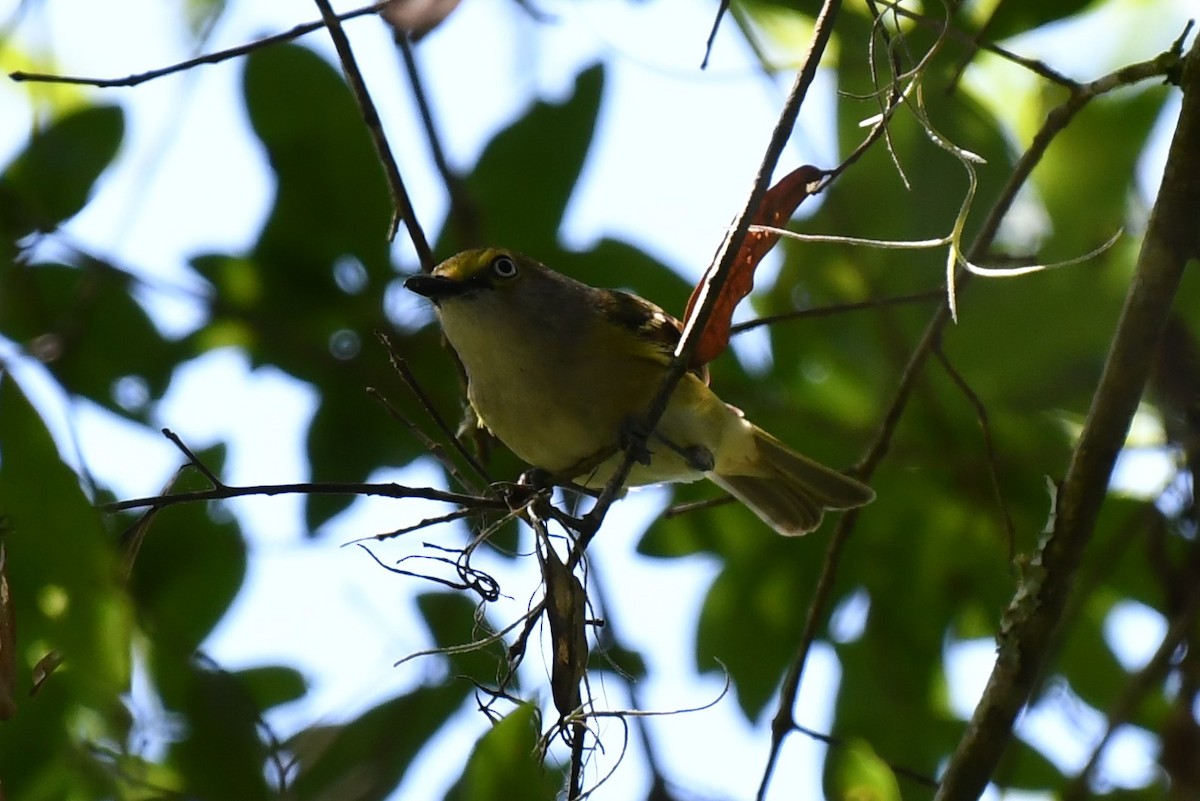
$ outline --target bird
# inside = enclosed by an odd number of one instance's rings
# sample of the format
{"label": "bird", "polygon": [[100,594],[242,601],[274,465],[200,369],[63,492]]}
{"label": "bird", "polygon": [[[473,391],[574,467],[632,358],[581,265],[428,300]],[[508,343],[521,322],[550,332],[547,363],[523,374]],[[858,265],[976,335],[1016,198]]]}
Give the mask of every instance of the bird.
{"label": "bird", "polygon": [[556,478],[566,478],[585,488],[602,489],[623,461],[625,447],[633,444],[637,458],[626,480],[627,487],[708,479],[736,498],[781,535],[798,536],[819,527],[825,511],[858,508],[875,499],[871,487],[795,451],[745,418],[741,411],[721,400],[709,386],[702,370],[688,370],[673,389],[660,420],[647,432],[641,422],[669,371],[682,333],[681,323],[654,303],[626,291],[589,286],[510,249],[482,248],[464,251],[405,281],[406,288],[432,302],[444,334],[465,369],[468,401],[481,427],[486,428],[520,459]]}

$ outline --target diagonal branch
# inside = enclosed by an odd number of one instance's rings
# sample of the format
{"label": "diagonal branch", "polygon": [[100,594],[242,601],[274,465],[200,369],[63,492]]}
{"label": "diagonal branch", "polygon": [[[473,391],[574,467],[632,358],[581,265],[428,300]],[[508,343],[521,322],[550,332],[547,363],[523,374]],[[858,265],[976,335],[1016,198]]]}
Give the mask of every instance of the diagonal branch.
{"label": "diagonal branch", "polygon": [[388,233],[389,242],[393,237],[401,221],[404,225],[424,270],[432,270],[433,256],[423,230],[418,222],[405,185],[379,117],[338,16],[334,13],[328,0],[315,0],[337,51],[344,72],[380,160],[393,201],[393,217]]}
{"label": "diagonal branch", "polygon": [[[824,0],[815,24],[812,42],[783,107],[747,200],[701,281],[693,313],[688,318],[671,367],[646,416],[646,429],[652,431],[663,414],[673,391],[685,373],[730,272],[768,188],[773,174],[783,151],[791,137],[800,109],[815,78],[820,59],[832,36],[833,23],[841,4],[840,0]],[[634,462],[636,448],[631,446],[625,453],[623,461],[604,489],[592,510],[586,517],[576,546],[572,552],[569,567],[574,567],[624,485]]]}
{"label": "diagonal branch", "polygon": [[1163,179],[1104,370],[1059,495],[1054,527],[1009,607],[1002,625],[999,655],[982,698],[946,770],[936,800],[975,799],[982,793],[1010,738],[1014,719],[1026,702],[1043,669],[1085,548],[1090,541],[1112,469],[1146,382],[1150,364],[1188,260],[1200,258],[1200,118],[1200,40],[1183,62],[1179,83],[1185,95]]}
{"label": "diagonal branch", "polygon": [[[299,24],[289,30],[223,50],[205,54],[171,65],[118,78],[101,78],[26,72],[20,70],[9,73],[9,78],[15,82],[35,82],[94,86],[100,88],[133,87],[145,82],[207,64],[214,64],[245,55],[262,48],[296,39],[326,26],[326,21],[322,21]],[[390,0],[381,1],[336,15],[339,22],[379,12]]]}

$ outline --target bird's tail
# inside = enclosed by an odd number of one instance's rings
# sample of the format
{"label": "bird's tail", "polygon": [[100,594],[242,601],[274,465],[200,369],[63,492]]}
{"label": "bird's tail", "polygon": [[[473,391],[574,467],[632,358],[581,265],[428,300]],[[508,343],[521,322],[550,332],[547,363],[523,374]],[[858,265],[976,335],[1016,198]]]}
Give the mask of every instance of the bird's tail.
{"label": "bird's tail", "polygon": [[709,478],[738,499],[782,535],[797,536],[815,529],[820,523],[826,509],[847,509],[865,505],[874,499],[875,493],[870,487],[792,450],[777,439],[759,428],[753,427],[752,434],[757,453],[750,470],[736,474],[710,473]]}

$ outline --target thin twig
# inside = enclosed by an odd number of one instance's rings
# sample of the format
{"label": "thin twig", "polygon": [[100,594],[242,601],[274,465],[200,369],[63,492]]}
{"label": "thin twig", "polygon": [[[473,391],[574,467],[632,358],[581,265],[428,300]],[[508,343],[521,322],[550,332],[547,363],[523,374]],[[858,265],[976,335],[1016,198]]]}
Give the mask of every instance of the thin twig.
{"label": "thin twig", "polygon": [[910,294],[880,298],[863,301],[850,302],[797,310],[767,316],[736,324],[731,327],[731,335],[736,335],[766,325],[795,320],[821,318],[855,311],[868,310],[891,306],[915,304],[945,299],[945,291],[943,287]]}
{"label": "thin twig", "polygon": [[370,541],[381,541],[394,538],[433,526],[468,518],[483,510],[464,507],[442,515],[426,518],[414,524],[389,531],[359,538],[343,543],[343,547],[350,545],[357,545]]}
{"label": "thin twig", "polygon": [[[405,359],[396,352],[389,337],[381,331],[376,331],[376,336],[388,351],[390,363],[438,429],[446,438],[454,449],[480,478],[490,483],[491,479],[486,469],[460,441],[423,388]],[[460,476],[459,480],[470,490],[472,485]]]}
{"label": "thin twig", "polygon": [[388,233],[388,241],[393,239],[401,221],[405,224],[406,229],[423,269],[427,272],[433,268],[433,256],[423,230],[417,220],[400,172],[392,152],[377,111],[358,66],[351,46],[339,19],[332,9],[329,0],[314,0],[321,13],[338,54],[346,77],[374,145],[386,177],[393,203],[393,216]]}
{"label": "thin twig", "polygon": [[[926,787],[935,788],[939,785],[937,780],[923,773],[887,760],[882,760],[896,776],[902,776]],[[797,723],[793,723],[794,730],[812,739],[834,748],[844,747],[846,743],[843,739],[834,735],[825,734],[809,728]]]}
{"label": "thin twig", "polygon": [[984,454],[993,494],[999,510],[1008,548],[1008,559],[1010,564],[1014,564],[1017,556],[1016,547],[1016,536],[1013,521],[1001,487],[997,462],[997,454],[986,407],[964,378],[952,364],[939,343],[935,349],[935,355],[952,381],[973,408],[982,433],[984,444]]}
{"label": "thin twig", "polygon": [[365,392],[385,408],[388,415],[405,427],[421,444],[427,452],[437,460],[442,466],[457,482],[461,486],[473,493],[478,494],[479,489],[466,480],[444,447],[438,442],[426,434],[411,420],[398,409],[381,393],[373,387],[366,387]]}
{"label": "thin twig", "polygon": [[663,519],[669,519],[693,512],[722,506],[737,501],[732,495],[723,495],[715,497],[686,503],[673,505],[667,509],[659,516]]}
{"label": "thin twig", "polygon": [[[606,587],[596,564],[589,564],[589,589],[594,603],[608,622],[604,628],[602,638],[598,644],[598,649],[605,645],[614,644],[623,651],[636,653],[636,649],[621,643],[620,632],[610,612],[614,607],[609,603],[606,593]],[[646,764],[652,779],[652,787],[666,789],[666,780],[648,728],[648,724],[642,720],[643,715],[633,715],[634,719],[632,726],[645,754]],[[618,666],[614,672],[624,684],[634,710],[644,709],[641,699],[640,684]],[[652,792],[649,797],[655,797]]]}
{"label": "thin twig", "polygon": [[[896,4],[890,9],[897,15],[914,21],[921,25],[938,31],[973,49],[987,51],[1026,69],[1048,81],[1069,89],[1077,88],[1078,83],[1054,69],[1042,61],[1022,56],[996,43],[979,38],[986,32],[986,24],[975,36],[950,25],[946,20],[931,17]],[[964,69],[969,58],[964,60],[963,66],[960,70]],[[958,72],[952,78],[957,81]]]}
{"label": "thin twig", "polygon": [[[362,542],[357,542],[357,546],[368,554],[377,565],[390,572],[400,575],[425,580],[457,590],[478,590],[481,583],[477,579],[479,572],[475,570],[476,576],[476,581],[465,580],[455,581],[426,573],[407,570],[396,566],[386,564]],[[487,575],[488,582],[484,585],[490,589],[484,593],[480,593],[484,600],[493,601],[499,597],[499,585],[494,579]],[[454,561],[443,557],[435,557],[419,554],[415,554],[404,558],[401,562],[414,558],[422,558],[459,567]]]}
{"label": "thin twig", "polygon": [[381,484],[350,482],[302,482],[285,484],[242,486],[223,485],[218,488],[167,495],[151,496],[101,504],[97,508],[105,512],[116,512],[140,508],[164,508],[175,505],[258,495],[269,497],[290,494],[319,495],[351,495],[396,498],[419,498],[481,508],[507,510],[507,506],[503,500],[438,490],[425,487],[410,487],[393,483]]}
{"label": "thin twig", "polygon": [[214,488],[222,488],[227,487],[214,472],[204,464],[174,432],[167,428],[162,428],[161,433],[167,438],[185,455],[190,465],[203,474],[207,478]]}
{"label": "thin twig", "polygon": [[[132,87],[151,80],[187,70],[199,65],[219,63],[223,61],[242,56],[271,45],[287,42],[326,27],[325,20],[298,25],[288,31],[276,34],[235,47],[196,57],[168,66],[115,79],[61,75],[16,71],[9,73],[10,80],[34,82],[85,85],[103,88]],[[338,21],[346,21],[357,17],[378,13],[390,0],[382,1],[337,15]]]}
{"label": "thin twig", "polygon": [[720,0],[705,47],[705,53],[700,66],[702,71],[707,68],[712,51],[720,26],[722,20],[730,7],[730,0]]}

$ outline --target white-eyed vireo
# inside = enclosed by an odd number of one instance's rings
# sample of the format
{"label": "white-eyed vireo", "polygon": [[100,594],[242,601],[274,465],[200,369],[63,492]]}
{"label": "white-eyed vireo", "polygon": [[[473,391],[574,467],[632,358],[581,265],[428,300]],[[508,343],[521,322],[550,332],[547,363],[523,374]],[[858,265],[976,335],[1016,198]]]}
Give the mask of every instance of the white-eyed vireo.
{"label": "white-eyed vireo", "polygon": [[[583,470],[570,478],[588,487],[603,487],[624,455],[616,449],[646,412],[662,383],[681,333],[680,323],[655,305],[630,293],[588,286],[518,254],[500,248],[465,251],[441,263],[431,274],[411,277],[405,287],[433,301],[446,336],[460,358],[468,377],[468,398],[480,422],[524,461],[557,475]],[[648,463],[634,463],[628,485],[689,481],[706,477],[739,499],[781,534],[800,535],[817,527],[825,510],[863,506],[875,497],[870,487],[797,453],[744,418],[740,411],[720,400],[697,373],[688,372],[677,385],[657,426],[646,438]]]}

